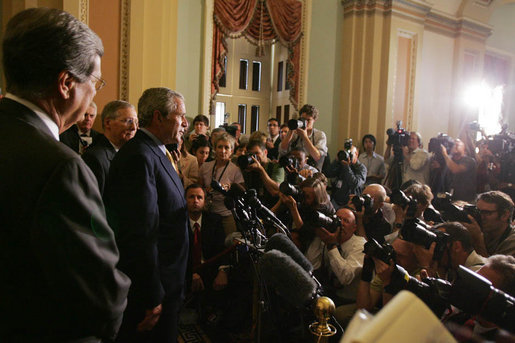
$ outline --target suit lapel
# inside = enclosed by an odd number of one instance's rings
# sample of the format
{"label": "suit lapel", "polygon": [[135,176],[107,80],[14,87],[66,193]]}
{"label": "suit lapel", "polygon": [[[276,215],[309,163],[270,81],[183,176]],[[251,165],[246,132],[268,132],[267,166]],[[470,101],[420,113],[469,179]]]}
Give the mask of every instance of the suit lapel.
{"label": "suit lapel", "polygon": [[179,191],[181,195],[184,190],[182,184],[178,175],[171,163],[168,159],[155,143],[154,140],[145,133],[141,131],[138,131],[137,134],[143,136],[143,140],[150,148],[155,155],[160,160],[161,164],[168,174],[176,187]]}

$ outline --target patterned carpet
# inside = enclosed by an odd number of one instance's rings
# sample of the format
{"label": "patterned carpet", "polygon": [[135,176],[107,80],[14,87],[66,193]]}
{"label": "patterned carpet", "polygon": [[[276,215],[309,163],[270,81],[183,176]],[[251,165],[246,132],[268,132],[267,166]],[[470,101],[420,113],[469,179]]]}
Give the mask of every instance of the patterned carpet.
{"label": "patterned carpet", "polygon": [[180,343],[201,343],[203,342],[208,343],[212,342],[206,334],[199,325],[195,324],[187,324],[179,326],[179,331],[180,335],[178,341]]}

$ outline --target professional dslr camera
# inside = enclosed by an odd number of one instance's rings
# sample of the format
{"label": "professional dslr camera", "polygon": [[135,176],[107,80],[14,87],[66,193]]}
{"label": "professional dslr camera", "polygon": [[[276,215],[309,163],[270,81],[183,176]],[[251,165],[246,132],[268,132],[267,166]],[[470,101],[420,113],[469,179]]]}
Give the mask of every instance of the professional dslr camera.
{"label": "professional dslr camera", "polygon": [[437,278],[425,278],[420,281],[410,275],[401,267],[396,265],[392,274],[390,284],[384,289],[388,293],[394,295],[401,290],[407,290],[418,296],[435,314],[439,319],[451,305],[473,316],[479,316],[486,320],[495,324],[508,331],[515,332],[515,298],[494,287],[491,282],[482,276],[462,266],[458,268],[456,277],[453,283]]}
{"label": "professional dslr camera", "polygon": [[391,260],[396,261],[396,253],[393,247],[389,243],[385,243],[379,244],[375,239],[371,239],[364,244],[364,252],[367,256],[376,258],[384,262],[384,263],[389,264]]}
{"label": "professional dslr camera", "polygon": [[417,210],[417,201],[411,197],[406,196],[404,192],[398,189],[397,190],[393,190],[390,196],[390,201],[394,204],[399,206],[404,209],[408,206],[408,208],[406,216],[409,218],[414,217]]}
{"label": "professional dslr camera", "polygon": [[314,210],[303,216],[303,221],[305,221],[309,226],[314,227],[322,227],[329,231],[329,232],[334,233],[342,224],[340,218],[335,215],[328,216],[319,211]]}
{"label": "professional dslr camera", "polygon": [[351,151],[351,147],[352,149],[353,142],[351,138],[349,138],[345,140],[344,145],[344,149],[339,151],[337,154],[337,159],[340,161],[346,161],[351,160],[351,162],[353,158],[353,154]]}
{"label": "professional dslr camera", "polygon": [[361,212],[364,208],[365,209],[365,213],[370,213],[372,209],[373,205],[373,200],[371,196],[367,194],[365,194],[361,196],[356,195],[351,198],[351,202],[354,206],[354,207],[357,212]]}
{"label": "professional dslr camera", "polygon": [[479,225],[481,225],[481,216],[476,206],[468,204],[461,208],[457,206],[452,203],[451,195],[448,193],[438,193],[433,202],[435,208],[441,212],[442,218],[446,221],[455,221],[462,222],[471,223],[468,217],[469,214],[474,218]]}
{"label": "professional dslr camera", "polygon": [[243,170],[247,169],[249,165],[255,163],[252,157],[256,158],[258,157],[254,154],[246,154],[238,157],[237,162],[238,166]]}
{"label": "professional dslr camera", "polygon": [[434,153],[436,161],[442,166],[445,166],[445,161],[441,149],[442,144],[445,148],[448,155],[449,155],[455,143],[453,138],[443,133],[439,133],[437,137],[434,137],[430,139],[428,147],[428,151]]}
{"label": "professional dslr camera", "polygon": [[301,118],[297,119],[290,119],[287,123],[288,128],[291,130],[295,130],[299,128],[301,129],[305,129],[306,127],[306,120]]}
{"label": "professional dslr camera", "polygon": [[293,196],[298,202],[300,198],[301,192],[297,185],[306,179],[297,172],[289,170],[298,170],[299,166],[298,160],[294,157],[286,155],[281,157],[279,160],[279,165],[285,169],[285,181],[282,182],[279,187],[280,192],[288,196]]}
{"label": "professional dslr camera", "polygon": [[399,237],[404,240],[424,247],[428,249],[434,241],[436,245],[433,256],[433,260],[439,261],[447,247],[449,236],[448,234],[435,229],[432,229],[420,220],[415,218],[411,219],[407,219],[404,223],[399,233]]}

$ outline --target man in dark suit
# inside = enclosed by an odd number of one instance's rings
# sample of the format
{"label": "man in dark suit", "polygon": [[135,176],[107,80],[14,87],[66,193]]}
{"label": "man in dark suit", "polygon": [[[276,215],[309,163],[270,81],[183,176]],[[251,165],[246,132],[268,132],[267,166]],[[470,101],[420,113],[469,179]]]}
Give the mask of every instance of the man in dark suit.
{"label": "man in dark suit", "polygon": [[210,212],[204,211],[205,203],[205,190],[198,184],[192,184],[186,188],[186,200],[189,219],[190,247],[190,260],[189,264],[191,283],[191,292],[197,292],[205,289],[216,290],[224,289],[227,285],[227,258],[223,256],[216,256],[223,252],[225,248],[225,233],[223,228],[221,216]]}
{"label": "man in dark suit", "polygon": [[86,149],[100,133],[92,129],[93,124],[95,120],[97,113],[97,105],[93,102],[91,102],[84,114],[83,118],[64,132],[60,134],[60,141],[69,147],[77,153],[82,154]]}
{"label": "man in dark suit", "polygon": [[103,195],[105,183],[111,162],[116,152],[129,140],[134,137],[138,124],[137,114],[134,106],[127,102],[120,100],[116,100],[108,103],[104,108],[101,115],[104,134],[100,134],[96,136],[91,146],[86,150],[82,156],[83,159],[93,172],[96,177],[101,195]]}
{"label": "man in dark suit", "polygon": [[268,157],[272,160],[278,160],[279,156],[279,146],[281,142],[280,134],[279,133],[279,129],[280,129],[278,120],[275,118],[269,118],[267,126],[268,126],[269,136],[266,143],[266,147],[268,151]]}
{"label": "man in dark suit", "polygon": [[115,231],[120,251],[119,268],[131,277],[132,283],[128,298],[128,304],[118,339],[121,342],[139,342],[148,339],[154,342],[176,342],[178,311],[182,300],[188,254],[188,219],[182,183],[171,162],[171,154],[165,149],[166,144],[178,143],[187,128],[188,124],[185,114],[184,98],[179,94],[167,88],[152,88],[145,91],[138,102],[138,117],[141,129],[136,133],[135,137],[125,144],[115,156],[111,164],[105,191],[105,198],[109,221]]}
{"label": "man in dark suit", "polygon": [[103,53],[102,41],[88,27],[66,12],[54,9],[34,8],[17,13],[8,23],[3,40],[3,63],[8,93],[0,102],[0,219],[0,342],[97,342],[114,339],[120,324],[130,280],[115,267],[118,261],[118,252],[112,231],[107,224],[103,205],[94,176],[79,156],[58,141],[58,135],[77,121],[102,85],[100,60]]}

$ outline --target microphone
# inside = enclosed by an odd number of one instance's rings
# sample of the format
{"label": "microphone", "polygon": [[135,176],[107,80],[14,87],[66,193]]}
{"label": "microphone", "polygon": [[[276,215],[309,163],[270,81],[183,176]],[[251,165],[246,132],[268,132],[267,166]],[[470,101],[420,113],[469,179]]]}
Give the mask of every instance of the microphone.
{"label": "microphone", "polygon": [[278,219],[272,211],[263,205],[257,197],[256,189],[251,189],[246,192],[246,199],[251,207],[255,209],[261,219],[275,227],[277,227],[285,233],[289,231],[279,218]]}
{"label": "microphone", "polygon": [[227,195],[234,198],[242,197],[245,195],[246,191],[244,187],[240,184],[236,183],[232,183],[229,190],[227,191]]}
{"label": "microphone", "polygon": [[270,250],[263,255],[259,261],[259,267],[263,281],[268,285],[274,287],[279,294],[292,305],[298,308],[308,304],[316,295],[317,286],[313,278],[290,257],[282,252],[275,250]]}
{"label": "microphone", "polygon": [[310,262],[287,236],[281,233],[276,233],[269,238],[265,246],[265,252],[267,252],[275,249],[287,255],[293,259],[299,266],[303,268],[306,272],[311,274],[313,271],[313,267]]}

